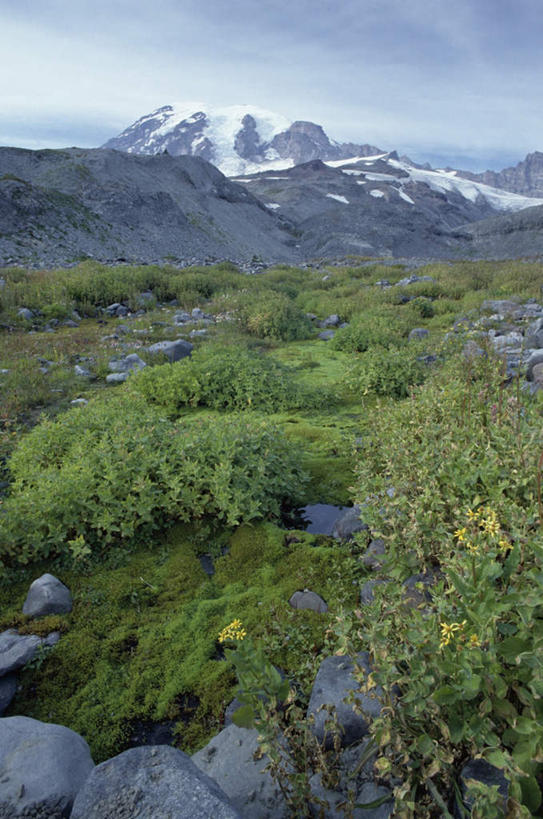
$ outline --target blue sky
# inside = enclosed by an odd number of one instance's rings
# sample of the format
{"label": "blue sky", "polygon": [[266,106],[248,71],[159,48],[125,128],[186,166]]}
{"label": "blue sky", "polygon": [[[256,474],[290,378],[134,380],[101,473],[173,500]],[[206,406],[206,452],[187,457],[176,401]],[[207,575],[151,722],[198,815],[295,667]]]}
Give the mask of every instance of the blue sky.
{"label": "blue sky", "polygon": [[130,0],[0,0],[0,27],[2,31],[2,69],[0,73],[0,144],[28,147],[98,146],[145,113],[171,102],[201,98],[213,105],[249,103],[274,110],[292,119],[308,119],[322,124],[331,138],[370,143],[440,165],[479,169],[498,168],[518,162],[528,151],[543,150],[543,19],[541,0],[310,0]]}

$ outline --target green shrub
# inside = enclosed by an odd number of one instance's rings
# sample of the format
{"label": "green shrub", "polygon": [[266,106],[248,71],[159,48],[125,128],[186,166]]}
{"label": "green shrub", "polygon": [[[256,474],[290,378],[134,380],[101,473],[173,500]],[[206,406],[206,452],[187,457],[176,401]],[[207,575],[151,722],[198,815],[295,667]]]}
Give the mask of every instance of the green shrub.
{"label": "green shrub", "polygon": [[278,411],[311,403],[310,393],[295,384],[288,369],[277,362],[257,353],[239,347],[211,348],[206,346],[193,353],[192,357],[181,362],[146,368],[130,380],[130,387],[144,396],[148,402],[165,407],[170,414],[175,414],[184,407],[204,406],[221,410],[247,410]]}
{"label": "green shrub", "polygon": [[249,296],[239,301],[237,309],[237,320],[243,330],[257,337],[288,341],[308,338],[312,333],[311,323],[299,307],[285,295],[281,293],[267,292]]}
{"label": "green shrub", "polygon": [[365,353],[347,370],[344,381],[345,385],[351,393],[364,395],[370,393],[397,398],[404,398],[409,395],[410,387],[422,383],[427,375],[428,366],[421,362],[411,353],[404,349],[387,349],[375,347]]}
{"label": "green shrub", "polygon": [[298,496],[303,481],[297,453],[281,434],[266,423],[245,418],[198,419],[187,425],[175,425],[132,395],[125,394],[106,403],[97,400],[82,408],[72,409],[56,420],[42,422],[22,439],[9,464],[13,482],[0,517],[0,558],[10,565],[58,555],[98,552],[123,545],[128,547],[173,522],[212,517],[228,525],[279,514],[282,500]]}
{"label": "green shrub", "polygon": [[378,313],[373,315],[369,312],[358,316],[346,327],[338,330],[331,342],[331,346],[335,349],[347,352],[364,352],[370,348],[379,346],[385,348],[401,344],[405,328],[398,321],[398,317],[386,316]]}

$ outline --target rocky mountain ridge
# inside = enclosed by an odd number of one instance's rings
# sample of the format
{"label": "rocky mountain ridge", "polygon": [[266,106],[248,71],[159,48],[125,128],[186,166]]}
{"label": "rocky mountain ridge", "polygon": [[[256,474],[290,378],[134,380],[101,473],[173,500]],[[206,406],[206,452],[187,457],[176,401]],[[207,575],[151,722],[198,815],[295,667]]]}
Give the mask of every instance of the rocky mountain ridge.
{"label": "rocky mountain ridge", "polygon": [[543,196],[543,152],[536,151],[529,154],[514,167],[509,167],[497,172],[489,170],[482,173],[472,173],[468,171],[458,171],[458,175],[468,179],[515,193],[533,197]]}

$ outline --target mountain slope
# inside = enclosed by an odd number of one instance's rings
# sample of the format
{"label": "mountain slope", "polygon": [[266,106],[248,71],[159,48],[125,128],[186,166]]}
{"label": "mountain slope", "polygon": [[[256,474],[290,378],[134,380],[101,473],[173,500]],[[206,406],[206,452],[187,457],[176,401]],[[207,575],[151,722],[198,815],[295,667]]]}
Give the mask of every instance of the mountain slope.
{"label": "mountain slope", "polygon": [[200,102],[190,102],[164,106],[140,118],[119,135],[105,143],[104,147],[135,153],[154,154],[166,151],[174,156],[185,155],[199,156],[213,163],[226,175],[249,173],[263,169],[277,169],[289,167],[317,158],[326,159],[341,159],[356,155],[362,156],[379,153],[379,149],[369,145],[340,144],[329,140],[322,127],[311,122],[297,121],[292,123],[282,116],[258,107],[248,105],[212,107]]}
{"label": "mountain slope", "polygon": [[8,261],[65,263],[87,255],[106,260],[120,258],[148,261],[172,257],[183,259],[211,256],[247,260],[256,255],[275,260],[292,260],[297,254],[285,220],[267,209],[243,186],[230,181],[203,159],[193,157],[139,156],[109,150],[83,149],[32,151],[14,148],[0,148],[0,264]]}
{"label": "mountain slope", "polygon": [[488,170],[482,173],[477,174],[466,171],[458,171],[458,175],[476,182],[480,182],[515,193],[533,197],[543,197],[543,152],[536,151],[528,155],[514,167],[510,167],[497,172]]}

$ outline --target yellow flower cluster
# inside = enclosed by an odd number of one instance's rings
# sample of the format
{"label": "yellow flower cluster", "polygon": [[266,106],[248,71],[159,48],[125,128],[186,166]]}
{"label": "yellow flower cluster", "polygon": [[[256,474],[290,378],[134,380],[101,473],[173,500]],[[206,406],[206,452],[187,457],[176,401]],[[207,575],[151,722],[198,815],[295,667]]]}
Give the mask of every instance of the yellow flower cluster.
{"label": "yellow flower cluster", "polygon": [[452,639],[460,632],[462,632],[467,621],[465,620],[460,623],[453,622],[449,624],[445,623],[440,623],[441,633],[440,649],[450,644]]}
{"label": "yellow flower cluster", "polygon": [[243,640],[247,634],[246,630],[243,627],[242,623],[239,619],[235,619],[219,633],[218,640],[221,643],[238,640],[239,641]]}
{"label": "yellow flower cluster", "polygon": [[504,554],[513,548],[511,544],[502,533],[497,514],[491,507],[482,507],[478,510],[467,509],[467,521],[475,526],[470,533],[466,526],[458,528],[454,533],[457,542],[473,554],[479,553],[479,544],[475,543],[469,539],[470,534],[477,539],[477,535],[486,534],[493,538],[499,537],[498,546],[499,550]]}

